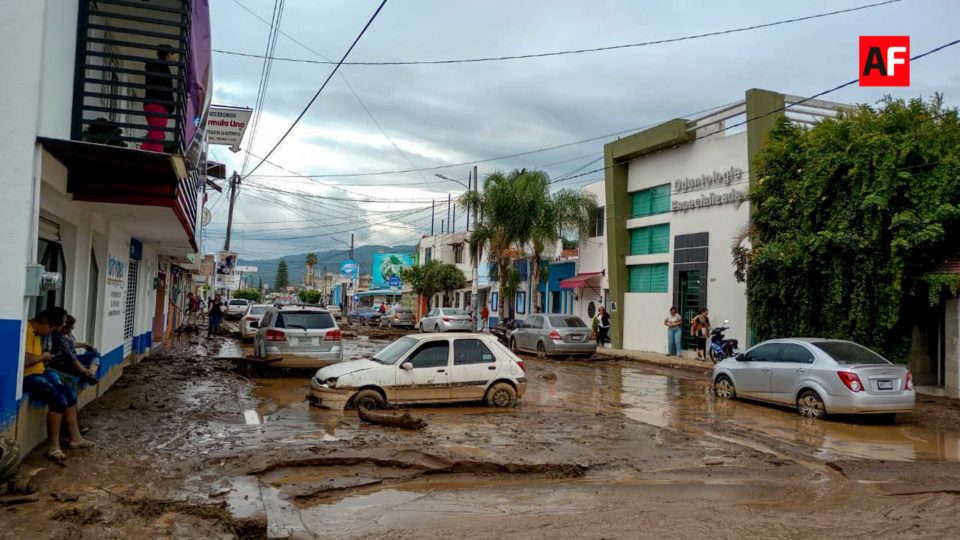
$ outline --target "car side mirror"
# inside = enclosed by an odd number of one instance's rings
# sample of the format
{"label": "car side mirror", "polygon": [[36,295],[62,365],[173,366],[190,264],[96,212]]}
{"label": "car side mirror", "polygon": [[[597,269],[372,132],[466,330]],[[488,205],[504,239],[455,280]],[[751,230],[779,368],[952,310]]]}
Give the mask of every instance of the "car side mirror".
{"label": "car side mirror", "polygon": [[260,323],[256,321],[254,321],[250,323],[251,328],[258,328],[260,327]]}
{"label": "car side mirror", "polygon": [[734,358],[735,358],[736,361],[741,362],[746,361],[746,356],[742,353],[737,353]]}
{"label": "car side mirror", "polygon": [[402,369],[410,371],[414,368],[413,364],[410,362],[404,362],[401,366]]}

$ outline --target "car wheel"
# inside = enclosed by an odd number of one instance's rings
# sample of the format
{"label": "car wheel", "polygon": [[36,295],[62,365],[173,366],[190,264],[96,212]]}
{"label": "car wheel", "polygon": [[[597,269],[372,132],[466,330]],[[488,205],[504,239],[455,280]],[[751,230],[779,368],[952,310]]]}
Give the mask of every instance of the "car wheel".
{"label": "car wheel", "polygon": [[547,354],[545,346],[543,342],[539,342],[537,345],[537,354],[538,358],[543,359],[547,357]]}
{"label": "car wheel", "polygon": [[823,418],[826,414],[824,402],[818,394],[812,390],[804,390],[799,396],[797,400],[797,410],[800,415],[811,418],[818,419]]}
{"label": "car wheel", "polygon": [[717,378],[714,384],[714,392],[716,396],[722,399],[734,399],[736,396],[736,390],[730,378],[725,375],[722,375]]}
{"label": "car wheel", "polygon": [[382,409],[386,407],[386,403],[382,395],[375,390],[370,389],[366,389],[359,392],[353,399],[354,406],[358,409],[362,407],[373,410],[374,409]]}
{"label": "car wheel", "polygon": [[488,391],[485,400],[489,407],[500,408],[514,407],[517,401],[516,390],[509,384],[504,382],[500,382],[493,385]]}

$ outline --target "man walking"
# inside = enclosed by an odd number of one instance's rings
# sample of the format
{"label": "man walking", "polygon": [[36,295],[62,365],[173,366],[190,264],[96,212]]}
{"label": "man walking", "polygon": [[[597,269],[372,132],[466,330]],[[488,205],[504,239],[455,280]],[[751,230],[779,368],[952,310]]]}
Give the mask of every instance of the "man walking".
{"label": "man walking", "polygon": [[220,297],[218,294],[214,299],[209,311],[209,318],[208,337],[211,337],[215,335],[219,332],[219,327],[223,317],[223,305]]}

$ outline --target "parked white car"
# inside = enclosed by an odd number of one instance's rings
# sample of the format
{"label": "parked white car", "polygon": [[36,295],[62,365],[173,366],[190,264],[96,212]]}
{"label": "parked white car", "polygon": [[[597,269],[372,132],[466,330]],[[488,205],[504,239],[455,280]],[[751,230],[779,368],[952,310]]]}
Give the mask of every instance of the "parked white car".
{"label": "parked white car", "polygon": [[523,362],[491,335],[481,334],[467,334],[452,336],[440,334],[418,334],[400,338],[370,358],[344,362],[319,369],[311,382],[312,396],[320,406],[335,409],[363,406],[372,409],[398,404],[481,401],[492,407],[512,407],[523,394],[527,384]]}
{"label": "parked white car", "polygon": [[[243,339],[253,339],[257,332],[257,328],[264,315],[272,306],[271,304],[251,304],[241,318],[241,334]],[[258,323],[256,326],[252,323]]]}
{"label": "parked white car", "polygon": [[445,308],[436,308],[427,313],[421,320],[419,324],[419,328],[421,332],[468,332],[472,331],[472,319],[466,311],[456,308],[443,307]]}
{"label": "parked white car", "polygon": [[251,305],[251,301],[246,299],[230,299],[227,305],[227,309],[225,315],[227,319],[240,319],[242,315],[246,312],[247,308]]}

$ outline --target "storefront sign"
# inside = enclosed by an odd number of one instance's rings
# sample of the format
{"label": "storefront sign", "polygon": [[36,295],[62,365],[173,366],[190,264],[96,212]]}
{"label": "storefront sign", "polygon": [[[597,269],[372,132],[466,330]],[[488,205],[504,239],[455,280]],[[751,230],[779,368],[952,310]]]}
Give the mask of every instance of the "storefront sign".
{"label": "storefront sign", "polygon": [[743,201],[747,194],[746,190],[739,190],[734,189],[722,193],[712,192],[708,194],[703,194],[699,197],[694,199],[680,201],[672,200],[672,210],[675,212],[681,211],[681,212],[713,206],[736,203]]}
{"label": "storefront sign", "polygon": [[241,266],[239,265],[235,267],[235,271],[241,273],[258,273],[258,267],[254,266]]}
{"label": "storefront sign", "polygon": [[712,173],[704,174],[698,177],[678,179],[674,182],[674,189],[675,193],[683,193],[693,191],[702,190],[724,186],[729,186],[733,183],[738,183],[741,179],[743,175],[743,170],[737,167],[732,167],[728,170],[723,172],[713,171]]}
{"label": "storefront sign", "polygon": [[252,109],[246,108],[237,108],[221,106],[210,106],[207,124],[207,134],[209,144],[219,144],[234,147],[239,147],[248,123],[252,113]]}
{"label": "storefront sign", "polygon": [[107,277],[107,284],[117,288],[122,288],[125,282],[126,262],[119,260],[108,254]]}

